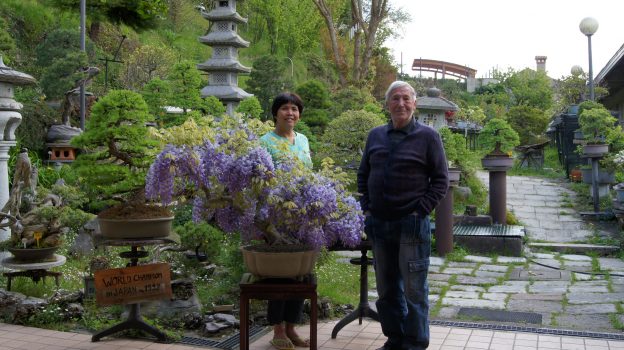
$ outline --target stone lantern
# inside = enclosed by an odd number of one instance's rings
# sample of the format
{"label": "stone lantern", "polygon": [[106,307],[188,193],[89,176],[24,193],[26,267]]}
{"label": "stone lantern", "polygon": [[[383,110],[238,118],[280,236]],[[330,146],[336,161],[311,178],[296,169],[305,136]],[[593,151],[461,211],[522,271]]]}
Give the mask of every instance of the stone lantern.
{"label": "stone lantern", "polygon": [[249,73],[251,69],[240,64],[238,60],[238,48],[247,48],[250,44],[237,34],[237,25],[248,22],[246,18],[241,17],[236,10],[236,0],[214,0],[214,10],[208,12],[202,11],[202,16],[212,22],[211,32],[199,38],[200,42],[212,47],[212,57],[203,63],[197,65],[198,69],[209,73],[209,85],[201,90],[201,97],[215,96],[224,103],[228,114],[232,116],[240,100],[253,96],[238,87],[238,73]]}
{"label": "stone lantern", "polygon": [[425,96],[418,97],[416,100],[418,113],[417,118],[420,123],[431,126],[437,130],[442,127],[449,126],[453,123],[453,114],[460,109],[456,104],[442,97],[440,89],[434,87],[428,89]]}
{"label": "stone lantern", "polygon": [[[18,112],[22,109],[22,104],[14,100],[14,86],[34,84],[36,81],[32,76],[12,69],[4,64],[0,55],[0,211],[9,199],[8,163],[10,147],[16,146],[15,131],[21,122],[23,116]],[[0,242],[8,239],[10,232],[6,229],[0,228]]]}

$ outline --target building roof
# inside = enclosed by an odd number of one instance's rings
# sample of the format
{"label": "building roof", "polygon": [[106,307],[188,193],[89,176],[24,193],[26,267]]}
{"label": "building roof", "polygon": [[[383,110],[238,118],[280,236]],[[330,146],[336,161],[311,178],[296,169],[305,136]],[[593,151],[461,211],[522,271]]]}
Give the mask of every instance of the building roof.
{"label": "building roof", "polygon": [[442,92],[436,88],[431,88],[427,90],[427,96],[417,97],[417,107],[419,110],[428,109],[432,110],[455,111],[459,110],[459,107],[454,103],[440,96]]}
{"label": "building roof", "polygon": [[617,103],[617,92],[624,89],[624,44],[620,48],[595,77],[594,81],[595,85],[606,85],[609,91],[609,95],[600,99],[608,108],[612,108],[612,102]]}

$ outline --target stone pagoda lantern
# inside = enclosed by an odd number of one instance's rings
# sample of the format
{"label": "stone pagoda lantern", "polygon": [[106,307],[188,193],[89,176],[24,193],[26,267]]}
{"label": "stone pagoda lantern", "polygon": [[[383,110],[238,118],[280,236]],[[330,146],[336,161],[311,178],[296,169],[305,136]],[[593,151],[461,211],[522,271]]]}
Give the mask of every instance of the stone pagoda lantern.
{"label": "stone pagoda lantern", "polygon": [[253,95],[239,88],[237,74],[242,73],[249,73],[251,69],[240,64],[238,60],[238,49],[249,47],[249,42],[242,39],[237,33],[237,26],[242,23],[246,23],[247,19],[240,16],[236,10],[236,0],[214,0],[214,10],[208,12],[202,11],[203,17],[212,22],[212,29],[208,34],[199,38],[200,42],[212,47],[212,57],[203,63],[197,65],[198,69],[209,73],[209,85],[201,90],[201,97],[215,96],[226,105],[226,110],[229,115],[233,115],[235,109],[240,101]]}
{"label": "stone pagoda lantern", "polygon": [[[14,86],[35,84],[36,80],[32,76],[12,69],[4,64],[0,55],[0,211],[9,199],[8,163],[10,147],[16,146],[15,131],[23,119],[19,112],[22,108],[22,104],[14,100]],[[0,228],[0,242],[8,239],[10,232],[6,229]]]}

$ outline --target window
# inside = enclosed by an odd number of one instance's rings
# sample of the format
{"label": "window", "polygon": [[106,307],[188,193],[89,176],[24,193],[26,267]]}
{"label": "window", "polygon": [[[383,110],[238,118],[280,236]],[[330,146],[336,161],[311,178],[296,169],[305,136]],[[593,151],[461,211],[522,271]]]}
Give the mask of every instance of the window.
{"label": "window", "polygon": [[423,123],[429,126],[434,126],[436,118],[436,115],[434,114],[426,114],[423,118]]}
{"label": "window", "polygon": [[219,1],[219,6],[222,7],[228,7],[229,5],[229,1]]}

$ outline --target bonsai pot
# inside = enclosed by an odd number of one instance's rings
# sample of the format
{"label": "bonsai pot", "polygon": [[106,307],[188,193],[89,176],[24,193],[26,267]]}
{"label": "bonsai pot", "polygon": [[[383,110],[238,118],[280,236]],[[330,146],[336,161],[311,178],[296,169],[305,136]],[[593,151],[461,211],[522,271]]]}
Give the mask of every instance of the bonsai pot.
{"label": "bonsai pot", "polygon": [[449,182],[453,182],[456,183],[460,181],[461,170],[457,168],[449,168],[448,171],[448,176]]}
{"label": "bonsai pot", "polygon": [[241,249],[245,266],[249,272],[256,276],[263,278],[295,278],[312,273],[319,253],[317,250],[295,251],[262,251],[254,250],[254,246],[243,246]]}
{"label": "bonsai pot", "polygon": [[578,130],[575,130],[573,136],[574,134],[574,139],[579,140],[583,140],[584,138],[583,132],[580,129],[576,129]]}
{"label": "bonsai pot", "polygon": [[103,237],[114,239],[132,239],[155,238],[165,237],[170,235],[172,228],[172,224],[174,216],[168,217],[141,219],[131,219],[127,218],[123,219],[111,219],[98,217],[98,222],[100,227],[100,231]]}
{"label": "bonsai pot", "polygon": [[589,157],[596,156],[594,157],[602,156],[608,152],[609,145],[607,144],[587,144],[583,146],[583,154],[586,156],[591,156]]}
{"label": "bonsai pot", "polygon": [[613,187],[616,193],[616,201],[620,203],[624,203],[624,185],[623,183],[619,183]]}
{"label": "bonsai pot", "polygon": [[9,252],[13,253],[14,261],[18,263],[34,263],[50,261],[54,261],[54,254],[58,248],[56,245],[55,247],[37,248],[8,248]]}
{"label": "bonsai pot", "polygon": [[514,158],[506,155],[492,155],[490,154],[481,159],[482,165],[484,169],[492,171],[504,171],[508,170],[512,168],[514,163]]}

